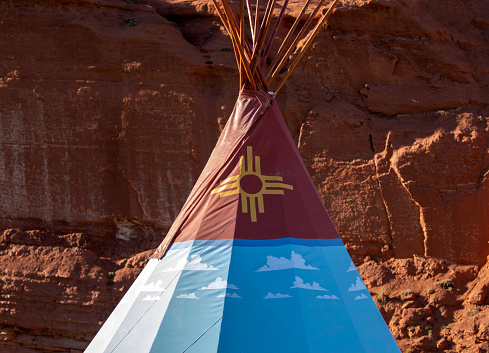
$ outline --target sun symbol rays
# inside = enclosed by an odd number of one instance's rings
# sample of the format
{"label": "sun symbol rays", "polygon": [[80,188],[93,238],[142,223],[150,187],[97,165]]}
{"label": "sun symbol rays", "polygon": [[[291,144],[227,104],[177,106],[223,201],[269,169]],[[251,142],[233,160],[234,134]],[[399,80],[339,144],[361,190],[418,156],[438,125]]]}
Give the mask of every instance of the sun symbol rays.
{"label": "sun symbol rays", "polygon": [[[282,183],[284,177],[278,176],[270,176],[262,175],[261,171],[260,156],[253,156],[252,146],[248,146],[246,156],[241,156],[239,162],[239,175],[232,176],[220,181],[220,186],[212,190],[210,194],[215,194],[219,193],[220,197],[224,197],[237,194],[241,194],[241,208],[243,213],[250,213],[251,221],[257,223],[257,208],[259,213],[264,213],[264,200],[263,195],[267,194],[272,195],[284,195],[284,189],[293,190],[293,186],[288,184]],[[252,183],[252,187],[245,185]]]}

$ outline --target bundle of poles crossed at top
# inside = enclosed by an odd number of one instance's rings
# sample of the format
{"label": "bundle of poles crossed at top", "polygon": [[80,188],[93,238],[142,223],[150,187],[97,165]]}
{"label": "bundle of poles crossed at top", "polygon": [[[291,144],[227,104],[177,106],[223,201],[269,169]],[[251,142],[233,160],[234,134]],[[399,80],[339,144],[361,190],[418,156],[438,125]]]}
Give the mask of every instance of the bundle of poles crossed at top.
{"label": "bundle of poles crossed at top", "polygon": [[[232,41],[240,76],[240,89],[247,89],[263,91],[267,92],[274,96],[282,87],[304,54],[310,46],[332,12],[339,0],[333,0],[326,11],[320,11],[325,4],[325,0],[320,0],[307,15],[312,0],[306,0],[298,16],[280,45],[272,61],[268,60],[273,42],[282,23],[289,1],[285,0],[277,17],[271,33],[269,33],[277,0],[268,0],[265,11],[261,13],[260,0],[256,0],[254,7],[249,0],[240,0],[238,14],[234,9],[229,0],[212,0],[219,16]],[[294,53],[300,42],[304,43],[297,53]],[[299,30],[299,24],[306,19]]]}

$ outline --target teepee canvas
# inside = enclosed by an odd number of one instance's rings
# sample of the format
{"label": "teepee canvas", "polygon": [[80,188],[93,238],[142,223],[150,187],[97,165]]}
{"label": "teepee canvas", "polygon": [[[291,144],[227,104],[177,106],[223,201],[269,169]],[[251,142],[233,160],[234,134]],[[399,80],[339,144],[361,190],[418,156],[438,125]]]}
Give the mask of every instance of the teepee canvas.
{"label": "teepee canvas", "polygon": [[[338,235],[295,146],[273,96],[258,87],[264,76],[246,53],[246,47],[239,44],[240,38],[236,32],[234,42],[241,68],[243,89],[252,84],[243,67],[248,68],[259,84],[251,90],[241,90],[235,107],[208,162],[184,206],[165,239],[134,283],[88,347],[86,352],[136,352],[140,353],[173,352],[205,353],[212,352],[400,352],[394,340]],[[228,24],[234,20],[225,0],[222,9],[216,4],[218,10],[226,12],[228,22],[224,22],[230,33],[237,31]],[[259,34],[255,31],[254,42],[259,42]]]}

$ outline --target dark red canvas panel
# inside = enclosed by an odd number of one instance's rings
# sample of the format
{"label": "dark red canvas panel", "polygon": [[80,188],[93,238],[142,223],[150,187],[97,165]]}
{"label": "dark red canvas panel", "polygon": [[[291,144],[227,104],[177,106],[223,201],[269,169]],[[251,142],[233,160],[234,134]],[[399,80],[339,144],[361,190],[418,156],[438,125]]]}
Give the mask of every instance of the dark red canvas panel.
{"label": "dark red canvas panel", "polygon": [[295,146],[275,100],[265,93],[261,92],[242,91],[239,97],[234,110],[208,162],[183,208],[163,242],[153,256],[162,257],[171,243],[193,240],[231,239],[275,239],[280,238],[333,239],[339,237]]}

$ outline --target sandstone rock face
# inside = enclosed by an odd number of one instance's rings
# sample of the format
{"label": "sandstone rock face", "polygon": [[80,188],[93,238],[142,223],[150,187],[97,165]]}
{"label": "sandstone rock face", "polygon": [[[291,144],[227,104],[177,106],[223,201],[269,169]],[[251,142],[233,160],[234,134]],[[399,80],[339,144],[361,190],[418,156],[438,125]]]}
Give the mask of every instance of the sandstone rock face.
{"label": "sandstone rock face", "polygon": [[[230,43],[213,12],[206,2],[114,1],[67,2],[61,5],[50,1],[2,3],[2,12],[10,14],[0,25],[2,36],[0,124],[0,190],[4,196],[0,221],[3,228],[26,225],[84,229],[87,224],[118,225],[121,219],[167,230],[193,185],[234,103],[236,93],[236,70]],[[442,2],[358,1],[342,3],[331,19],[329,31],[322,31],[307,60],[297,70],[278,99],[292,132],[329,211],[349,249],[360,260],[363,256],[402,257],[418,254],[436,256],[463,263],[484,263],[488,248],[487,173],[489,168],[487,118],[489,75],[487,5],[481,1],[466,7],[455,1]],[[299,2],[292,5],[288,15],[291,20],[299,7]]]}
{"label": "sandstone rock face", "polygon": [[[2,224],[7,225],[18,220],[38,220],[47,225],[107,223],[119,215],[168,228],[190,190],[219,134],[218,119],[224,117],[221,107],[233,99],[231,70],[213,68],[199,50],[184,39],[180,30],[150,7],[130,5],[123,1],[77,2],[59,5],[55,2],[43,1],[11,4],[4,2],[0,5],[2,13],[9,14],[1,23],[2,36],[0,126],[2,145],[0,158],[1,192],[8,195],[1,206]],[[126,24],[132,18],[138,25]]]}
{"label": "sandstone rock face", "polygon": [[0,237],[1,308],[0,313],[0,352],[38,352],[81,352],[88,344],[145,264],[152,251],[143,251],[147,247],[154,246],[152,234],[139,234],[139,239],[123,240],[112,239],[110,247],[104,237],[75,233],[61,235],[42,231],[23,231],[16,229],[5,230]]}
{"label": "sandstone rock face", "polygon": [[[383,262],[368,261],[359,266],[359,271],[367,284],[378,307],[403,352],[460,352],[465,351],[484,352],[489,349],[487,298],[481,299],[481,295],[487,294],[487,290],[481,290],[487,283],[488,270],[487,265],[480,270],[478,266],[449,264],[445,260],[416,256],[409,259],[393,259]],[[475,296],[478,304],[473,303]]]}
{"label": "sandstone rock face", "polygon": [[[230,42],[209,1],[103,0],[65,1],[0,1],[0,232],[1,279],[0,349],[21,353],[83,350],[169,228],[204,165],[237,97],[238,74]],[[484,0],[462,2],[455,0],[343,0],[277,98],[289,127],[324,202],[356,264],[365,263],[364,277],[375,293],[389,285],[410,288],[415,297],[395,293],[382,311],[396,337],[416,351],[486,349],[489,332],[484,316],[488,295],[485,266],[478,274],[472,264],[484,265],[489,248],[489,4]],[[444,280],[447,272],[456,284],[456,294],[437,286],[431,297],[409,283]],[[285,19],[289,24],[300,10],[300,1],[292,1]],[[473,327],[457,326],[470,310]]]}
{"label": "sandstone rock face", "polygon": [[[300,149],[310,167],[310,171],[327,207],[353,255],[409,257],[414,254],[434,256],[462,263],[484,263],[489,235],[487,226],[488,210],[484,205],[488,204],[488,149],[489,135],[486,122],[478,118],[477,113],[438,112],[421,115],[395,117],[389,119],[373,116],[347,103],[332,100],[313,111],[302,126],[299,142]],[[347,151],[342,150],[342,146],[349,146]]]}

